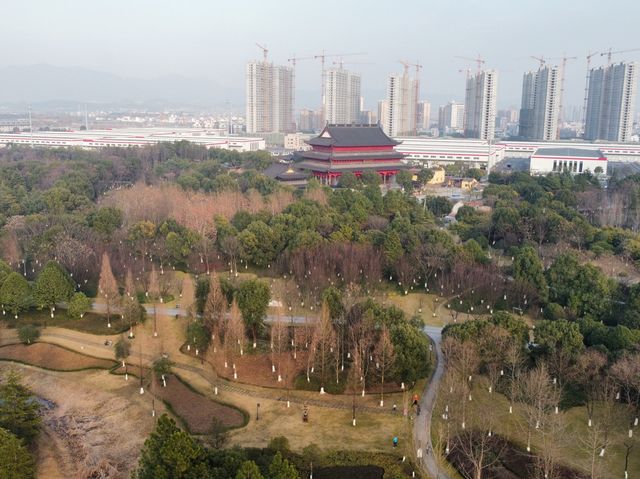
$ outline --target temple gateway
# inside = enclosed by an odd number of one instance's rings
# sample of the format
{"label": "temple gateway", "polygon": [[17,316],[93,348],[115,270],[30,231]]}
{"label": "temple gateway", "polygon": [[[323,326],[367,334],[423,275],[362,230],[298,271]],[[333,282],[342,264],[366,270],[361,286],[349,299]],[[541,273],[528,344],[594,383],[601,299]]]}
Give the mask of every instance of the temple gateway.
{"label": "temple gateway", "polygon": [[341,175],[347,172],[352,172],[359,178],[364,171],[374,171],[380,175],[385,186],[402,169],[409,167],[401,162],[405,155],[396,151],[394,147],[401,144],[385,134],[379,124],[357,124],[337,125],[327,125],[317,137],[307,141],[312,150],[296,152],[294,159],[298,168],[310,171],[312,175],[325,185],[335,186]]}

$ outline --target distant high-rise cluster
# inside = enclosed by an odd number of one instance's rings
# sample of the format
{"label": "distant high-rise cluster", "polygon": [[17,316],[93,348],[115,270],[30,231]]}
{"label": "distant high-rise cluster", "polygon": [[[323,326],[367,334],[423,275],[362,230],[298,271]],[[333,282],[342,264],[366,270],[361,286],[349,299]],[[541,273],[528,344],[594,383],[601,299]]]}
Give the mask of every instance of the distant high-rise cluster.
{"label": "distant high-rise cluster", "polygon": [[633,115],[637,85],[637,67],[635,63],[622,62],[612,65],[591,69],[589,73],[588,98],[584,138],[591,140],[602,140],[624,142],[629,140],[632,133]]}
{"label": "distant high-rise cluster", "polygon": [[427,101],[423,101],[418,103],[417,122],[417,128],[420,130],[428,130],[430,126],[431,110],[431,103]]}
{"label": "distant high-rise cluster", "polygon": [[295,131],[293,96],[294,92],[294,77],[292,68],[284,66],[278,66],[265,60],[263,61],[250,61],[246,67],[246,128],[248,133],[290,132]]}
{"label": "distant high-rise cluster", "polygon": [[342,68],[327,69],[324,94],[326,122],[330,124],[345,124],[358,123],[360,120],[361,102],[361,79],[359,75]]}
{"label": "distant high-rise cluster", "polygon": [[[264,60],[246,63],[246,133],[288,133],[293,131],[318,132],[327,124],[380,124],[386,134],[393,137],[426,134],[431,136],[448,135],[486,140],[498,137],[515,137],[535,141],[554,141],[560,139],[561,128],[564,138],[574,138],[581,134],[578,121],[584,126],[584,139],[623,142],[634,140],[634,107],[637,91],[637,64],[632,62],[611,63],[611,56],[625,51],[597,53],[608,58],[607,66],[590,69],[588,73],[584,107],[564,107],[564,78],[567,61],[577,58],[564,56],[559,64],[551,65],[542,57],[532,57],[540,62],[539,69],[526,72],[523,76],[521,106],[497,112],[498,71],[486,68],[483,58],[459,58],[477,63],[477,71],[466,68],[465,94],[464,101],[452,101],[437,108],[437,125],[432,122],[431,103],[420,98],[420,64],[402,61],[404,72],[388,76],[385,100],[378,100],[377,109],[367,109],[364,104],[361,75],[344,68],[343,60],[333,62],[334,68],[325,68],[326,58],[339,56],[322,54],[311,56],[290,58],[293,68],[275,65],[267,60],[267,49],[259,45],[263,49]],[[321,59],[322,84],[320,105],[312,109],[300,109],[295,121],[295,66],[297,61]],[[596,53],[592,53],[587,58],[588,62]]]}
{"label": "distant high-rise cluster", "polygon": [[438,123],[438,127],[440,131],[445,133],[454,132],[461,132],[464,127],[464,123],[465,105],[451,100],[449,103],[439,108]]}
{"label": "distant high-rise cluster", "polygon": [[391,75],[388,80],[387,91],[387,108],[386,115],[381,116],[383,131],[391,137],[416,134],[416,127],[418,100],[418,87],[419,83],[418,79],[410,76],[406,70],[403,75]]}
{"label": "distant high-rise cluster", "polygon": [[312,132],[320,130],[323,126],[322,121],[322,112],[317,110],[305,109],[301,109],[299,115],[298,130],[305,132]]}
{"label": "distant high-rise cluster", "polygon": [[550,141],[558,138],[558,123],[560,103],[560,68],[556,66],[542,66],[536,71],[531,71],[524,74],[520,115],[519,135],[525,139]]}
{"label": "distant high-rise cluster", "polygon": [[464,126],[464,133],[466,137],[484,139],[493,139],[495,135],[496,103],[498,75],[496,71],[492,70],[481,71],[467,79],[467,83],[465,103]]}

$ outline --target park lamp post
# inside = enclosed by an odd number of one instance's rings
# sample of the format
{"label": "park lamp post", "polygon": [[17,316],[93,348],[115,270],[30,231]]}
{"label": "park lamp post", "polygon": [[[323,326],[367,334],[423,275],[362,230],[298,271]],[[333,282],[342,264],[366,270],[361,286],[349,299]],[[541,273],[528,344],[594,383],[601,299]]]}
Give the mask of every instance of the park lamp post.
{"label": "park lamp post", "polygon": [[256,421],[260,420],[259,419],[259,413],[260,403],[257,403],[256,410]]}

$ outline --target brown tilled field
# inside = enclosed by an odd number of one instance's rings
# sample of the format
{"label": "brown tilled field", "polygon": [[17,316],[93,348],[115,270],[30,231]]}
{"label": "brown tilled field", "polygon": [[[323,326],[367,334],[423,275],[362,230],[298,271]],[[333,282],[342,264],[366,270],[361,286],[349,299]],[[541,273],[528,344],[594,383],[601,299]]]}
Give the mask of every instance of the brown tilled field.
{"label": "brown tilled field", "polygon": [[153,386],[152,393],[169,404],[174,413],[184,421],[192,434],[205,434],[212,431],[212,419],[217,418],[225,427],[232,428],[244,426],[244,416],[238,409],[216,402],[192,390],[176,377],[171,375],[167,379],[167,387],[163,387],[161,383],[156,382]]}
{"label": "brown tilled field", "polygon": [[54,370],[67,371],[81,370],[90,368],[109,369],[115,365],[115,361],[95,358],[71,351],[55,345],[46,343],[35,343],[28,346],[21,344],[16,344],[0,347],[0,359],[17,361],[23,363]]}
{"label": "brown tilled field", "polygon": [[[263,387],[277,388],[278,387],[283,388],[287,386],[293,387],[296,376],[306,368],[307,355],[307,351],[297,352],[297,358],[295,361],[290,352],[281,353],[279,361],[276,357],[274,362],[280,365],[280,373],[282,381],[278,382],[278,372],[272,372],[272,366],[273,362],[270,354],[247,354],[235,357],[235,363],[238,376],[237,382],[250,384]],[[226,379],[233,380],[232,360],[228,360],[228,367],[224,368],[224,361],[222,355],[216,356],[216,370],[220,376]]]}
{"label": "brown tilled field", "polygon": [[[279,359],[268,353],[245,354],[241,356],[236,356],[234,360],[229,359],[225,369],[223,354],[216,354],[214,361],[216,371],[219,376],[230,381],[255,386],[280,389],[296,389],[296,378],[306,371],[308,351],[298,351],[295,361],[290,351],[281,353]],[[387,380],[384,387],[385,393],[402,392],[401,385]],[[378,394],[381,388],[379,384],[367,385],[367,393]],[[344,394],[350,396],[352,391],[348,384],[344,390]],[[235,360],[237,379],[233,379],[233,371],[232,364]],[[183,347],[182,352],[196,358],[194,351],[188,352]],[[274,363],[279,366],[274,373],[271,367]],[[278,370],[282,380],[278,382]],[[360,392],[360,387],[355,391]]]}

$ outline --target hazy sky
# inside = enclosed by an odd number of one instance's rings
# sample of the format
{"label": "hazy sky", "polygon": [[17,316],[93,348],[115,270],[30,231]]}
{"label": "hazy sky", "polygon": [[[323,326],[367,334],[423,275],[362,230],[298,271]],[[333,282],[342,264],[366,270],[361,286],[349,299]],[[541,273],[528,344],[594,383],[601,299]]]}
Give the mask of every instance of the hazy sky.
{"label": "hazy sky", "polygon": [[[344,58],[361,64],[345,65],[362,74],[362,86],[367,106],[372,107],[383,94],[387,75],[402,68],[398,60],[420,61],[423,65],[421,95],[437,104],[449,99],[463,100],[464,94],[464,71],[471,63],[453,57],[483,55],[488,66],[500,70],[498,106],[519,106],[522,72],[537,66],[531,55],[580,57],[567,65],[566,105],[582,105],[587,51],[640,48],[640,0],[406,0],[384,1],[324,0],[320,1],[292,0],[28,0],[14,1],[4,0],[0,12],[2,20],[0,66],[46,63],[59,66],[77,66],[114,73],[122,76],[146,78],[168,74],[213,78],[222,85],[244,87],[244,62],[262,56],[255,42],[268,46],[270,59],[282,63],[295,54],[300,57],[318,54],[323,48],[329,53],[363,52],[367,55]],[[299,88],[320,94],[320,68],[318,59],[298,62],[297,75]],[[640,51],[613,57],[617,59],[640,60]],[[593,63],[600,64],[604,60],[598,56]]]}

